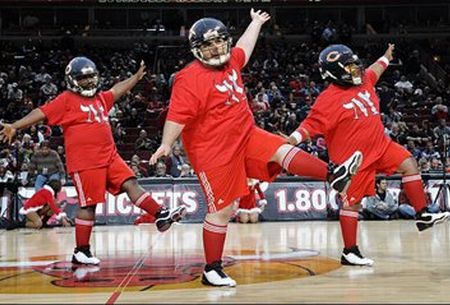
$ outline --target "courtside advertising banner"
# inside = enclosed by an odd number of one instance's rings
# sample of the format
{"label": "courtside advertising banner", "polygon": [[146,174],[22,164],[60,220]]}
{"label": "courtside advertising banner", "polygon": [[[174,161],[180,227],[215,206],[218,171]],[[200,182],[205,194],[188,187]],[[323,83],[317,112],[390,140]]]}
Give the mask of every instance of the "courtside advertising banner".
{"label": "courtside advertising banner", "polygon": [[[339,199],[335,191],[331,190],[324,182],[315,181],[281,180],[269,184],[263,182],[261,186],[268,203],[262,214],[262,219],[266,221],[301,220],[318,220],[337,219],[339,204]],[[202,222],[207,210],[206,202],[200,185],[196,179],[146,179],[139,182],[145,190],[151,193],[153,198],[159,203],[172,208],[183,204],[187,210],[187,215],[183,222],[191,222],[195,223]],[[132,224],[136,218],[144,212],[139,208],[133,205],[126,194],[115,196],[107,193],[105,197],[105,204],[97,204],[96,215],[96,223],[112,225],[117,224]],[[76,190],[73,186],[66,186],[59,195],[57,200],[70,218],[74,218],[78,202]],[[431,194],[433,202],[438,195],[437,201],[442,209],[446,208],[444,204],[444,191],[439,192],[443,180],[435,179],[429,179],[426,190]],[[34,194],[34,188],[19,188],[18,209]],[[388,190],[397,198],[400,191],[400,180],[390,178],[388,182]],[[5,213],[6,202],[2,206],[3,213]],[[447,191],[446,197],[450,196]],[[50,218],[50,222],[55,221]]]}

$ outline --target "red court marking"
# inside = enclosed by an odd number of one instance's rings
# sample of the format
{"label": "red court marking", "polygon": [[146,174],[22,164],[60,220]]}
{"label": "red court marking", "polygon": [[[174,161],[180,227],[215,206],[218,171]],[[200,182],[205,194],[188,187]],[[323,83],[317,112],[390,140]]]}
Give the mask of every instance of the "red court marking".
{"label": "red court marking", "polygon": [[154,246],[159,240],[162,235],[162,233],[158,233],[157,237],[156,239],[147,252],[146,252],[138,259],[133,267],[127,274],[116,288],[109,298],[105,304],[108,305],[113,305],[117,300],[121,294],[125,289],[127,287],[131,280],[136,274],[143,265],[146,259],[151,252]]}

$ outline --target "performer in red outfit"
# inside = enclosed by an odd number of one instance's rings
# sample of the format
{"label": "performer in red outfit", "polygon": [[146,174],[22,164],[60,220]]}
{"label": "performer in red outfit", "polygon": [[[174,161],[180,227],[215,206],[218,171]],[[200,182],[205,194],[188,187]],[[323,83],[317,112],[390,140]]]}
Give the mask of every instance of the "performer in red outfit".
{"label": "performer in red outfit", "polygon": [[185,213],[185,206],[169,210],[155,202],[149,193],[139,186],[135,175],[118,154],[113,138],[108,118],[108,114],[115,101],[132,89],[136,84],[146,74],[143,62],[136,74],[127,79],[116,84],[108,91],[98,92],[99,78],[96,66],[92,61],[85,57],[76,57],[70,61],[65,70],[67,90],[58,95],[54,100],[32,111],[23,118],[11,124],[2,124],[3,128],[0,133],[4,141],[11,141],[17,130],[25,128],[44,120],[50,125],[58,125],[63,126],[67,167],[78,193],[79,205],[75,221],[76,232],[76,246],[72,259],[72,263],[91,264],[99,264],[100,260],[92,255],[90,248],[90,238],[95,219],[95,209],[97,204],[105,203],[105,192],[107,191],[114,195],[125,192],[134,204],[155,217],[158,230],[163,231],[167,230],[174,221],[180,220]]}
{"label": "performer in red outfit", "polygon": [[267,201],[260,187],[260,182],[256,180],[252,179],[248,179],[248,186],[249,194],[244,196],[239,199],[239,204],[238,209],[236,213],[236,220],[241,223],[255,223],[259,221],[259,216],[262,212],[267,204]]}
{"label": "performer in red outfit", "polygon": [[342,45],[332,45],[324,49],[319,56],[319,66],[323,77],[331,81],[331,85],[319,95],[306,119],[301,123],[298,129],[291,134],[289,142],[294,145],[320,134],[324,136],[327,144],[330,161],[337,163],[343,162],[356,150],[361,151],[364,156],[364,160],[358,172],[353,178],[346,195],[340,195],[344,205],[340,212],[340,223],[345,247],[341,259],[341,263],[347,265],[372,265],[374,261],[362,256],[357,245],[357,235],[358,213],[361,199],[365,196],[375,196],[375,173],[392,174],[397,171],[403,175],[402,181],[406,191],[417,213],[416,223],[419,230],[423,230],[448,218],[450,213],[443,213],[431,214],[426,211],[427,201],[422,185],[422,180],[415,160],[408,151],[385,135],[384,127],[380,118],[380,103],[375,88],[376,83],[389,64],[393,57],[394,44],[389,44],[385,54],[368,68],[364,69],[357,55],[349,47]]}
{"label": "performer in red outfit", "polygon": [[[248,194],[247,177],[265,181],[273,181],[283,168],[294,174],[322,180],[327,180],[328,168],[326,163],[287,143],[286,139],[256,127],[242,83],[241,71],[248,61],[254,49],[261,27],[270,17],[266,12],[256,11],[252,9],[250,13],[252,21],[233,49],[230,35],[224,24],[217,19],[203,18],[194,23],[189,32],[189,43],[196,60],[177,73],[174,82],[161,145],[150,159],[150,164],[155,164],[160,157],[169,155],[172,145],[181,133],[186,153],[199,179],[206,198],[208,209],[203,228],[203,240],[206,262],[202,282],[207,285],[220,286],[235,286],[236,282],[223,272],[221,261],[228,224],[233,213],[233,203],[236,199]],[[331,180],[331,186],[342,191],[352,175],[357,171],[362,157],[358,151],[333,172],[334,176]]]}
{"label": "performer in red outfit", "polygon": [[58,221],[60,221],[63,226],[71,226],[70,222],[65,213],[61,211],[55,199],[62,188],[60,180],[50,180],[44,187],[33,195],[30,199],[26,201],[24,205],[19,212],[21,215],[25,215],[26,219],[25,226],[28,228],[40,229],[48,218],[54,214],[55,214]]}

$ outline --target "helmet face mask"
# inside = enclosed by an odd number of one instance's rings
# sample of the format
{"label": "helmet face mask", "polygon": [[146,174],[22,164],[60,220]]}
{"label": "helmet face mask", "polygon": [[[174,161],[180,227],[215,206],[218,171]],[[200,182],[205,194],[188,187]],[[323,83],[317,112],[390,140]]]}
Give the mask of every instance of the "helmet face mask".
{"label": "helmet face mask", "polygon": [[341,86],[357,86],[362,84],[364,72],[364,68],[360,60],[356,54],[354,54],[352,50],[346,46],[342,45],[331,45],[322,51],[319,56],[319,68],[323,79],[330,80],[331,82]]}
{"label": "helmet face mask", "polygon": [[194,23],[189,32],[189,43],[193,54],[199,61],[208,66],[216,67],[220,67],[227,63],[231,55],[231,51],[232,39],[229,34],[227,29],[223,23],[216,19],[212,18],[203,18]]}
{"label": "helmet face mask", "polygon": [[97,92],[99,86],[99,82],[98,71],[95,64],[92,61],[85,57],[76,57],[71,60],[67,66],[65,71],[67,88],[71,91],[80,95],[87,97],[93,97]]}

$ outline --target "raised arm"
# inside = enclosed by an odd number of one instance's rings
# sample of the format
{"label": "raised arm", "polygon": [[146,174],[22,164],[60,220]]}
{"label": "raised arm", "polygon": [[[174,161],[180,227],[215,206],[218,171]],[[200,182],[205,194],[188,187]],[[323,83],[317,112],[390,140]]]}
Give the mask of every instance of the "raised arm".
{"label": "raised arm", "polygon": [[390,62],[393,58],[393,50],[395,49],[395,45],[390,43],[389,43],[384,55],[377,60],[376,62],[371,65],[368,69],[374,71],[377,77],[376,81],[379,81],[378,80],[387,68],[388,67]]}
{"label": "raised arm", "polygon": [[156,164],[159,158],[163,156],[168,156],[174,143],[181,133],[185,125],[180,124],[169,120],[166,120],[163,131],[163,135],[160,147],[156,151],[151,157],[148,164],[152,165]]}
{"label": "raised arm", "polygon": [[270,19],[270,15],[266,12],[261,12],[261,10],[256,11],[256,13],[252,7],[250,13],[252,20],[248,27],[238,41],[237,40],[236,46],[243,49],[245,53],[245,62],[244,66],[247,64],[252,53],[259,35],[261,28],[264,23]]}
{"label": "raised arm", "polygon": [[144,61],[141,61],[139,70],[132,76],[116,84],[111,88],[111,92],[112,92],[114,97],[114,101],[116,101],[122,96],[132,89],[143,77],[146,73],[145,71],[146,67]]}
{"label": "raised arm", "polygon": [[0,138],[3,143],[7,141],[10,145],[17,131],[18,130],[23,129],[42,121],[46,118],[45,114],[38,108],[36,108],[29,113],[21,119],[11,124],[4,123],[0,123],[3,128],[0,132]]}

